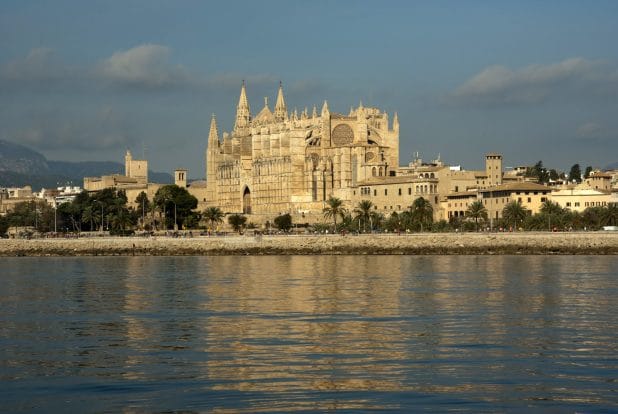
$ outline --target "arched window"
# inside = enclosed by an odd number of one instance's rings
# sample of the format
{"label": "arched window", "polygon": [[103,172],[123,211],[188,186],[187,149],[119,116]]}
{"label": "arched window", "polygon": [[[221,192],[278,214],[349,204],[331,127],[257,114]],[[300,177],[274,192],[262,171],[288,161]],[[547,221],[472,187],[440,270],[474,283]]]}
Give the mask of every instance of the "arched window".
{"label": "arched window", "polygon": [[376,176],[376,171],[377,173],[376,167],[373,167],[372,170],[372,176]]}
{"label": "arched window", "polygon": [[383,171],[382,167],[379,167],[379,176],[382,176],[383,175]]}

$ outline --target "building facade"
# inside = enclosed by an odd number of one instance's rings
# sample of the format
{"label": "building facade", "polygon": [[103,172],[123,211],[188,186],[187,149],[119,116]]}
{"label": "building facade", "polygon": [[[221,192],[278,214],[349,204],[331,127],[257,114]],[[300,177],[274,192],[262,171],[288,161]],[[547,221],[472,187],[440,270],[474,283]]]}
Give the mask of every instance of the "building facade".
{"label": "building facade", "polygon": [[289,213],[295,216],[320,215],[329,196],[339,197],[349,206],[353,201],[354,191],[359,184],[368,180],[395,176],[398,167],[399,149],[399,122],[395,113],[391,124],[388,114],[375,108],[366,108],[360,105],[347,114],[331,113],[325,100],[319,115],[315,106],[311,113],[306,109],[300,113],[288,111],[281,84],[279,88],[275,105],[272,111],[266,99],[263,107],[256,116],[252,116],[243,81],[233,130],[220,138],[214,114],[211,122],[206,153],[207,203],[219,207],[225,212],[252,214],[252,220],[256,222],[272,219],[273,215]]}

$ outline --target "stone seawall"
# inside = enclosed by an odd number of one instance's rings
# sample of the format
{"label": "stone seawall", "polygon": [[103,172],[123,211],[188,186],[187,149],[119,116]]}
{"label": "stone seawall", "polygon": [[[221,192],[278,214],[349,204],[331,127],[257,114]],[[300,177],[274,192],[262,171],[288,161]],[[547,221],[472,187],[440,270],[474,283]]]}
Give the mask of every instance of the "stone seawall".
{"label": "stone seawall", "polygon": [[335,254],[356,255],[379,254],[453,254],[474,255],[497,254],[575,254],[618,255],[618,232],[586,232],[582,233],[468,233],[385,235],[368,235],[284,236],[221,236],[186,238],[156,237],[144,238],[114,238],[44,239],[22,240],[0,239],[0,256],[52,256],[145,255],[162,256],[185,255],[278,255]]}

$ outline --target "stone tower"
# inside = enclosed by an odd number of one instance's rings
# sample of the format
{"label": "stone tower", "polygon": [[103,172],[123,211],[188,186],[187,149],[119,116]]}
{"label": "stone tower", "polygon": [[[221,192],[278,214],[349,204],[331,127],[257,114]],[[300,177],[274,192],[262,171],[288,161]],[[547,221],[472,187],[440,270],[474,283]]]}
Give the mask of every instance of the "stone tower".
{"label": "stone tower", "polygon": [[186,188],[187,186],[187,170],[183,168],[177,168],[174,175],[175,179],[175,185],[182,188]]}
{"label": "stone tower", "polygon": [[487,185],[491,187],[492,186],[497,186],[502,184],[502,155],[495,153],[486,154],[486,165]]}

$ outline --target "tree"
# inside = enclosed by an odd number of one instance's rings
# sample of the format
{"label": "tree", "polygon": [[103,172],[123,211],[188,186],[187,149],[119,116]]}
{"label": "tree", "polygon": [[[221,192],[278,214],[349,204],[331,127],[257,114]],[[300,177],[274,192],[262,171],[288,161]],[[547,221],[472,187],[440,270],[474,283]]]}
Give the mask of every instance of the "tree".
{"label": "tree", "polygon": [[582,181],[580,165],[576,163],[571,168],[569,174],[569,181],[574,182],[580,183]]}
{"label": "tree", "polygon": [[217,225],[223,221],[224,214],[219,207],[209,207],[204,211],[203,216],[210,224],[210,229],[213,230],[215,229]]}
{"label": "tree", "polygon": [[511,201],[504,207],[502,212],[502,216],[506,223],[512,224],[514,228],[517,228],[517,222],[522,223],[524,219],[528,216],[528,210],[524,207],[517,201]]}
{"label": "tree", "polygon": [[618,205],[613,203],[604,208],[601,214],[601,221],[603,225],[614,226],[618,225]]}
{"label": "tree", "polygon": [[239,214],[233,214],[229,216],[228,217],[228,222],[233,228],[235,232],[241,233],[242,230],[247,220],[246,216]]}
{"label": "tree", "polygon": [[603,217],[604,211],[603,207],[587,207],[582,214],[582,219],[583,225],[591,229],[597,229],[601,227],[603,222]]}
{"label": "tree", "polygon": [[477,200],[470,205],[467,210],[467,216],[474,219],[475,223],[476,230],[478,231],[478,219],[487,220],[488,216],[487,210],[481,200]]}
{"label": "tree", "polygon": [[145,228],[146,224],[145,222],[146,214],[150,209],[150,204],[151,204],[146,193],[147,192],[141,191],[138,195],[135,200],[135,202],[137,205],[142,218],[142,228]]}
{"label": "tree", "polygon": [[557,203],[550,200],[546,200],[546,201],[542,203],[540,210],[541,213],[548,214],[557,215],[562,214],[563,210],[561,206]]}
{"label": "tree", "polygon": [[9,227],[9,220],[4,216],[0,216],[0,236],[1,236],[5,235]]}
{"label": "tree", "polygon": [[[369,200],[361,200],[353,211],[355,214],[354,220],[361,220],[363,224],[363,232],[365,231],[366,225],[370,220],[371,214],[374,204]],[[359,230],[360,232],[360,227]]]}
{"label": "tree", "polygon": [[590,177],[590,173],[592,172],[592,166],[587,166],[584,173],[584,178],[587,179]]}
{"label": "tree", "polygon": [[551,169],[549,172],[549,177],[552,181],[556,181],[560,179],[560,175],[556,169]]}
{"label": "tree", "polygon": [[169,223],[173,223],[175,225],[185,222],[186,218],[192,214],[192,210],[196,208],[198,203],[196,198],[192,195],[184,188],[174,185],[165,185],[156,192],[153,202],[164,214],[166,221],[166,227],[169,228]]}
{"label": "tree", "polygon": [[337,232],[337,218],[339,215],[342,219],[345,215],[347,210],[343,207],[343,202],[338,198],[332,196],[326,201],[327,207],[323,208],[324,218],[332,218],[334,222],[334,231]]}
{"label": "tree", "polygon": [[423,230],[423,225],[430,225],[433,221],[433,208],[430,202],[426,198],[420,197],[415,199],[412,205],[409,207],[413,223],[420,225],[421,233]]}
{"label": "tree", "polygon": [[[116,212],[112,214],[111,219],[111,226],[112,224],[111,234],[118,234],[125,235],[127,228],[132,224],[131,216],[129,212],[126,208],[119,208]],[[133,233],[133,231],[130,232]]]}
{"label": "tree", "polygon": [[94,222],[95,210],[92,205],[88,205],[90,206],[86,206],[82,212],[82,223],[89,224],[90,226],[89,228],[91,232],[92,231],[94,230]]}
{"label": "tree", "polygon": [[[562,223],[562,216],[564,212],[563,208],[557,203],[550,200],[547,200],[541,205],[540,212],[542,216],[546,216],[547,220],[547,226],[550,232],[552,229],[552,222],[554,226],[559,226],[564,223]],[[535,230],[539,230],[543,227],[539,228],[535,228]]]}
{"label": "tree", "polygon": [[550,174],[544,166],[542,161],[539,161],[532,167],[527,168],[525,176],[532,177],[536,178],[539,183],[544,183],[549,182]]}
{"label": "tree", "polygon": [[282,215],[277,216],[274,220],[274,224],[278,229],[282,231],[287,232],[291,229],[292,225],[292,219],[291,214],[287,213]]}

